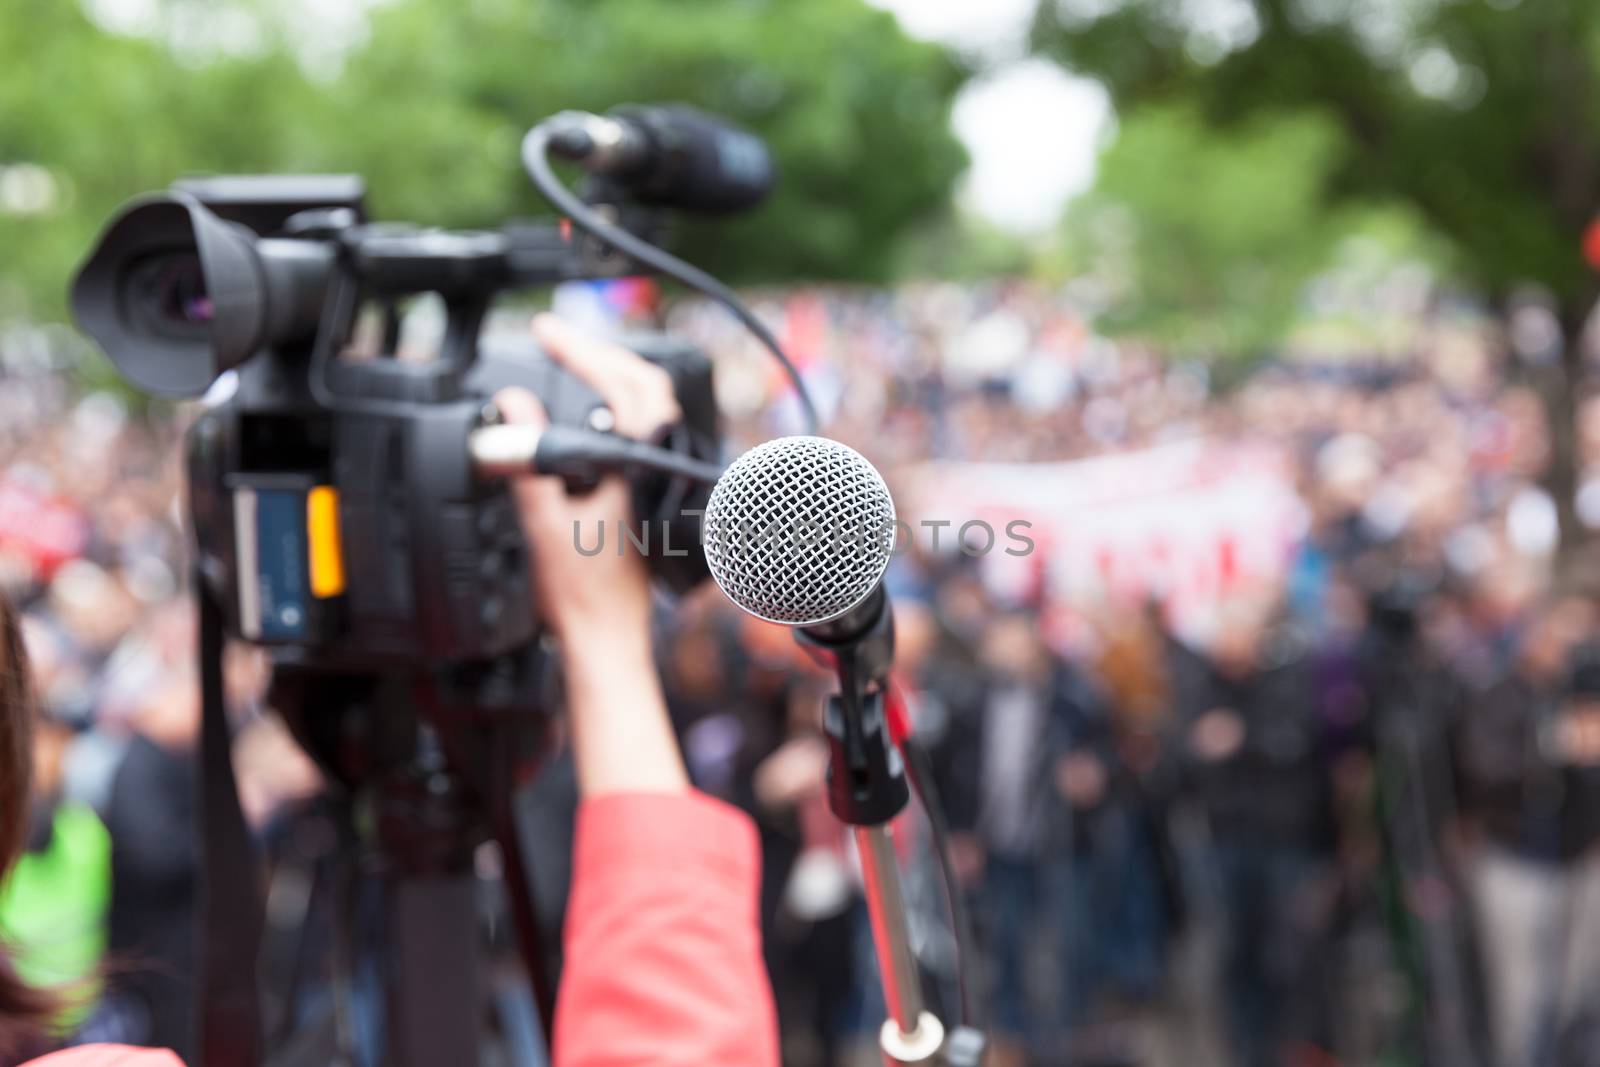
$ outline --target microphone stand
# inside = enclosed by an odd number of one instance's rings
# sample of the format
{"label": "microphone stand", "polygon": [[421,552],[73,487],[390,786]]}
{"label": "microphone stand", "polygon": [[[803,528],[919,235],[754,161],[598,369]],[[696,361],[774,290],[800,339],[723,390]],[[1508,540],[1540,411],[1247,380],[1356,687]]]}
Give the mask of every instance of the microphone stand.
{"label": "microphone stand", "polygon": [[828,799],[834,815],[852,828],[862,870],[864,890],[888,1015],[878,1035],[886,1065],[976,1064],[982,1056],[982,1036],[962,1027],[946,1038],[945,1026],[928,1008],[912,944],[890,823],[910,802],[902,753],[891,738],[884,695],[893,655],[893,622],[881,585],[861,604],[837,620],[800,629],[796,635],[813,658],[837,671],[841,690],[827,699],[824,722],[829,750]]}

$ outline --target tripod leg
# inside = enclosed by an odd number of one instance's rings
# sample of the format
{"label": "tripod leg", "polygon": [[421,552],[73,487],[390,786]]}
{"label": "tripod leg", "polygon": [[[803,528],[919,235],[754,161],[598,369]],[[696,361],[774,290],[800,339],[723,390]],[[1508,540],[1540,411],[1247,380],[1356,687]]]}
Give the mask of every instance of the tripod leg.
{"label": "tripod leg", "polygon": [[545,968],[537,913],[527,859],[518,827],[514,803],[517,792],[509,788],[497,794],[494,804],[494,832],[503,857],[503,876],[510,910],[521,955],[528,974],[546,1045],[553,1034],[554,1010],[554,992]]}
{"label": "tripod leg", "polygon": [[[284,992],[279,1018],[271,1033],[271,1047],[280,1047],[287,1043],[299,1021],[301,996],[315,964],[315,957],[310,918],[323,894],[329,892],[329,868],[332,862],[324,857],[319,857],[311,862],[310,879],[299,913],[298,928],[295,935],[287,987]],[[275,880],[274,891],[280,884]]]}
{"label": "tripod leg", "polygon": [[485,1001],[483,990],[484,972],[476,878],[471,873],[391,878],[385,887],[393,939],[386,950],[389,985],[386,1062],[401,1067],[439,1067],[446,1064],[476,1064],[482,1043]]}

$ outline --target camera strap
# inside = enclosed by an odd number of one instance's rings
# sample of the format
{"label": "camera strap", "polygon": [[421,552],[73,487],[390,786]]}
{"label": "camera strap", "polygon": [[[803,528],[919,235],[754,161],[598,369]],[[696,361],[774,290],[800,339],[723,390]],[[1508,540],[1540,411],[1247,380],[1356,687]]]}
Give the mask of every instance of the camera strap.
{"label": "camera strap", "polygon": [[264,906],[259,867],[239,797],[233,763],[223,681],[224,620],[222,608],[198,571],[194,583],[198,606],[198,633],[202,711],[197,807],[199,842],[199,941],[198,1006],[200,1063],[205,1067],[258,1067],[263,1050],[257,966],[264,923]]}

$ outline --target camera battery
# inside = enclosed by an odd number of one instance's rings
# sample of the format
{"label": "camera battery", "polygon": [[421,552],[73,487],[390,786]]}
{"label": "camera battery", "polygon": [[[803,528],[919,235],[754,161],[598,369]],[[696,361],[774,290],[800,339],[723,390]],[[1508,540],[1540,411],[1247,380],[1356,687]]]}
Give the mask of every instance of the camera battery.
{"label": "camera battery", "polygon": [[305,474],[242,474],[230,479],[235,533],[238,621],[240,635],[251,641],[312,645],[327,640],[333,619],[329,601],[344,592],[343,556],[339,538],[337,491]]}

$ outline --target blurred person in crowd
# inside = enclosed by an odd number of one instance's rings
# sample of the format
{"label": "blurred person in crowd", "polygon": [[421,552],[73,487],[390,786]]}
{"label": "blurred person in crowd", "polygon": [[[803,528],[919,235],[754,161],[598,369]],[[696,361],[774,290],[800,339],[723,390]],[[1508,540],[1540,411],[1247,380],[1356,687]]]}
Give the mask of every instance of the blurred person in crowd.
{"label": "blurred person in crowd", "polygon": [[1483,960],[1492,1041],[1501,1067],[1595,1062],[1600,1050],[1600,825],[1600,659],[1595,648],[1597,609],[1589,598],[1561,594],[1534,608],[1504,674],[1468,704],[1457,723],[1456,749],[1465,797],[1465,818],[1474,843],[1467,860]]}
{"label": "blurred person in crowd", "polygon": [[775,849],[768,868],[779,882],[766,891],[773,894],[768,960],[779,1005],[787,1061],[833,1067],[844,1062],[850,1002],[868,976],[857,974],[854,955],[858,899],[847,833],[828,807],[826,794],[827,746],[820,727],[825,691],[815,679],[799,678],[787,689],[779,741],[747,774],[752,813]]}
{"label": "blurred person in crowd", "polygon": [[1188,781],[1205,816],[1210,836],[1210,857],[1223,916],[1223,986],[1236,1062],[1245,1067],[1278,1067],[1322,1040],[1318,1008],[1325,1000],[1315,965],[1330,913],[1331,800],[1322,731],[1304,650],[1287,627],[1275,624],[1273,603],[1241,601],[1228,605],[1207,658],[1196,671],[1184,672],[1185,684],[1175,695],[1183,728]]}
{"label": "blurred person in crowd", "polygon": [[1329,597],[1341,571],[1372,541],[1361,519],[1361,509],[1381,471],[1381,455],[1375,443],[1361,435],[1343,434],[1320,446],[1304,467],[1300,488],[1308,515],[1308,530],[1296,546],[1287,577],[1288,605],[1296,617],[1321,636],[1331,623]]}
{"label": "blurred person in crowd", "polygon": [[[1100,804],[1089,807],[1079,821],[1083,829],[1075,845],[1094,871],[1091,920],[1101,924],[1101,943],[1092,962],[1096,984],[1134,1004],[1146,1003],[1161,990],[1169,936],[1183,914],[1176,860],[1167,831],[1168,813],[1177,785],[1177,769],[1170,746],[1172,698],[1166,665],[1163,628],[1155,605],[1106,607],[1096,624],[1098,649],[1094,659],[1094,672],[1105,692],[1106,723],[1097,733],[1089,731],[1078,747],[1104,762],[1108,779]],[[1070,798],[1073,794],[1070,773],[1063,767],[1056,784]]]}
{"label": "blurred person in crowd", "polygon": [[72,652],[85,658],[93,670],[97,670],[139,619],[139,606],[116,576],[88,560],[76,560],[61,567],[49,584],[43,613],[73,645]]}
{"label": "blurred person in crowd", "polygon": [[[1452,725],[1466,689],[1451,657],[1460,654],[1463,640],[1462,587],[1417,554],[1377,550],[1354,564],[1366,589],[1341,579],[1334,600],[1346,602],[1320,653],[1319,698],[1333,747],[1341,864],[1352,941],[1368,930],[1384,934],[1382,959],[1367,955],[1365,988],[1352,990],[1357,1020],[1346,1028],[1343,1052],[1361,1045],[1363,1025],[1368,1048],[1411,1048],[1428,1061],[1471,1066],[1485,1062],[1483,1016],[1473,961],[1471,912],[1451,847],[1458,827],[1460,803],[1450,744]],[[1385,1004],[1371,993],[1385,973],[1404,982],[1406,1000]],[[1363,980],[1358,961],[1344,979],[1353,984]]]}
{"label": "blurred person in crowd", "polygon": [[[37,751],[34,744],[35,698],[18,620],[9,603],[0,599],[0,884],[6,884],[30,837],[29,798],[32,791]],[[12,1063],[56,1044],[65,1002],[60,995],[26,983],[9,953],[9,942],[0,942],[0,1063]],[[115,1062],[121,1067],[171,1067],[179,1062],[169,1053],[101,1049],[75,1054],[70,1062],[80,1067]],[[51,742],[46,741],[43,753],[48,754]]]}
{"label": "blurred person in crowd", "polygon": [[[945,757],[949,813],[960,864],[982,869],[976,910],[987,936],[991,1011],[999,1055],[1015,1058],[1063,1041],[1062,1029],[1084,1021],[1098,919],[1089,910],[1090,873],[1077,864],[1076,845],[1084,836],[1079,817],[1102,804],[1109,774],[1102,744],[1103,711],[1090,685],[1076,668],[1057,659],[1043,642],[1034,613],[1014,610],[997,613],[983,630],[978,652],[981,684],[970,695],[970,703],[952,710],[946,745],[956,758]],[[1053,1005],[1029,979],[1043,935],[1055,938],[1045,955],[1054,972],[1048,986]]]}
{"label": "blurred person in crowd", "polygon": [[198,871],[195,838],[196,747],[200,723],[199,688],[193,664],[164,669],[134,706],[128,724],[132,732],[112,782],[105,820],[112,840],[112,890],[108,934],[110,952],[121,964],[107,984],[107,1005],[124,1042],[170,1048],[186,1061],[195,1053],[194,977],[197,966],[195,916]]}
{"label": "blurred person in crowd", "polygon": [[32,794],[28,804],[28,825],[24,850],[0,889],[0,928],[18,949],[12,962],[22,980],[39,987],[60,987],[69,992],[73,1009],[57,1021],[64,1026],[78,1024],[93,1005],[96,971],[105,947],[106,912],[110,893],[110,844],[107,831],[91,807],[63,796],[65,756],[75,734],[75,724],[57,709],[43,711],[34,725]]}

